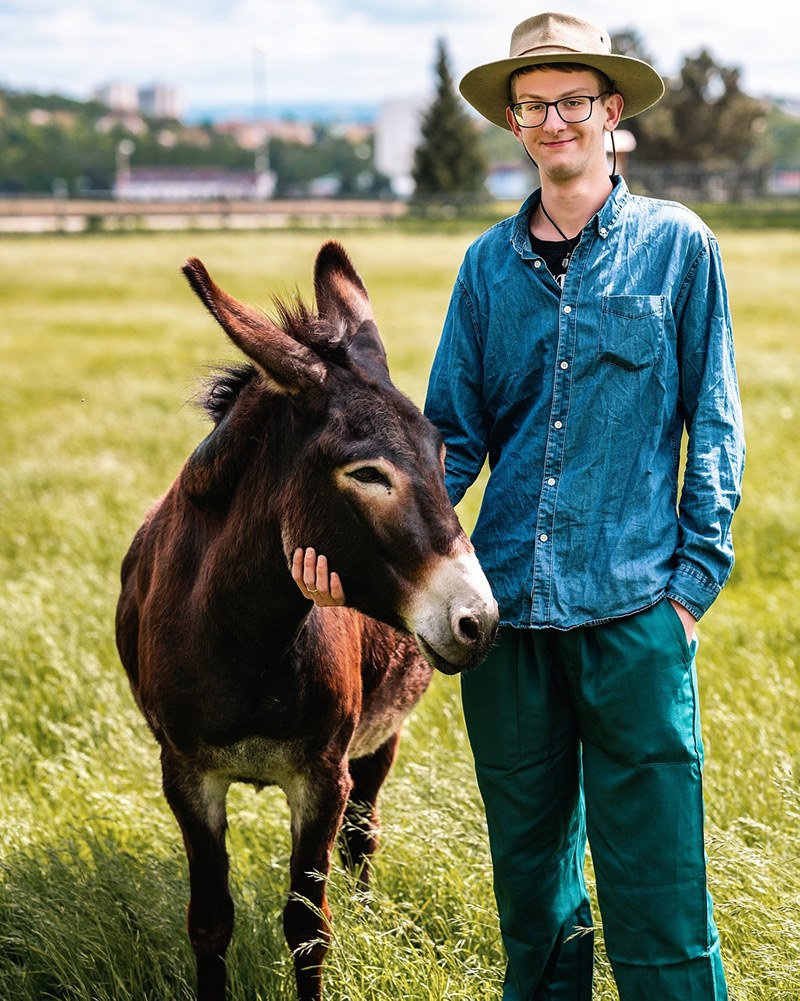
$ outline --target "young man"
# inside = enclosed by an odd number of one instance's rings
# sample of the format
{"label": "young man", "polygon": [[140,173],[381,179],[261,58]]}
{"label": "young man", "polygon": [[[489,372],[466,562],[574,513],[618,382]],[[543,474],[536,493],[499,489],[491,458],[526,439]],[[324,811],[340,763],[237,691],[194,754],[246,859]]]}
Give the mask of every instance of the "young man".
{"label": "young man", "polygon": [[[462,679],[464,710],[488,823],[500,924],[508,959],[503,1001],[590,1001],[592,989],[592,922],[583,874],[587,833],[591,847],[604,939],[622,1001],[721,1001],[727,994],[707,884],[703,837],[702,752],[695,667],[695,622],[713,602],[732,569],[731,520],[740,496],[744,450],[726,289],[717,243],[700,219],[679,205],[633,196],[619,176],[608,177],[604,134],[661,98],[664,83],[647,63],[612,54],[608,35],[598,24],[550,12],[530,18],[513,31],[510,57],[476,68],[463,79],[461,93],[484,117],[511,130],[539,169],[541,184],[516,215],[487,231],[469,248],[458,275],[430,380],[426,411],[446,439],[448,490],[456,504],[489,458],[491,470],[473,540],[501,609],[501,636],[484,664]],[[297,553],[293,572],[302,590],[322,604],[342,601],[342,584],[313,553]],[[683,431],[689,436],[685,472],[678,476]]]}

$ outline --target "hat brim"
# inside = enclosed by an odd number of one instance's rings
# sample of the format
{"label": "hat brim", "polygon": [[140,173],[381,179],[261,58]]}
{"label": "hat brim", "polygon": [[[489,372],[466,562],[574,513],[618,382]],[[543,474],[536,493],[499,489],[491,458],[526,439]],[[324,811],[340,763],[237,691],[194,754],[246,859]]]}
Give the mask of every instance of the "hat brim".
{"label": "hat brim", "polygon": [[663,95],[665,88],[663,80],[653,67],[643,61],[622,55],[552,53],[514,57],[478,66],[465,75],[459,86],[461,94],[481,115],[500,127],[510,130],[505,111],[509,105],[509,78],[515,70],[528,66],[563,63],[579,64],[599,70],[611,79],[624,100],[623,119],[639,114],[657,102]]}

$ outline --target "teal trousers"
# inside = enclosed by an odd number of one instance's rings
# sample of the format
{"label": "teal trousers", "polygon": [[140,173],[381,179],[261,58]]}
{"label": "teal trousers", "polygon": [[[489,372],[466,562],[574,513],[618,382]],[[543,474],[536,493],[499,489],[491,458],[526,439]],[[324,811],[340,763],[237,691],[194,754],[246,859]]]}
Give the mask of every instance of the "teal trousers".
{"label": "teal trousers", "polygon": [[504,629],[484,665],[461,677],[464,713],[487,817],[500,928],[508,959],[503,1001],[590,1001],[592,993],[593,925],[584,878],[585,842],[590,844],[605,945],[622,1001],[725,1001],[727,993],[706,877],[702,775],[703,760],[694,656],[697,641],[688,646],[680,618],[666,598],[645,611],[596,626],[566,631]]}

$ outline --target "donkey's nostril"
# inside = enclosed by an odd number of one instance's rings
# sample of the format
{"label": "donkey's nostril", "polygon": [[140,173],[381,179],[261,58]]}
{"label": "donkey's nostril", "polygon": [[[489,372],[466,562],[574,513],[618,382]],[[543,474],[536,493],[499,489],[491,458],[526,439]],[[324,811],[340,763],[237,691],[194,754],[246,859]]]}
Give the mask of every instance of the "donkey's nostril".
{"label": "donkey's nostril", "polygon": [[471,616],[463,616],[458,619],[458,637],[460,641],[466,644],[476,644],[481,638],[481,631],[480,624],[476,618]]}

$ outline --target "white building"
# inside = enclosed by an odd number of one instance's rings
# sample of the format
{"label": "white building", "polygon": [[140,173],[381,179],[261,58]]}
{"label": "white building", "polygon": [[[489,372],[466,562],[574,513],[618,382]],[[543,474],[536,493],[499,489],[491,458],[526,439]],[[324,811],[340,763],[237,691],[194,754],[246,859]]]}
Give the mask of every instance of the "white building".
{"label": "white building", "polygon": [[424,114],[430,104],[430,98],[418,96],[385,100],[379,107],[375,127],[375,148],[374,159],[376,168],[389,179],[394,194],[400,197],[410,197],[414,190],[412,171],[415,151],[421,140],[420,128]]}
{"label": "white building", "polygon": [[142,114],[153,118],[166,118],[180,120],[182,113],[182,104],[179,92],[177,88],[161,84],[153,84],[147,87],[140,88],[138,92],[139,109]]}
{"label": "white building", "polygon": [[122,81],[113,81],[96,88],[93,95],[95,99],[106,105],[111,110],[120,113],[136,113],[139,109],[139,95],[135,85]]}
{"label": "white building", "polygon": [[138,113],[155,118],[167,118],[179,120],[183,112],[180,94],[177,88],[158,83],[145,87],[138,88],[133,84],[122,81],[112,81],[96,88],[93,95],[95,99],[106,105],[112,112],[125,114]]}
{"label": "white building", "polygon": [[522,202],[538,184],[538,175],[527,162],[520,162],[502,163],[494,164],[489,170],[486,182],[486,187],[492,198],[501,201]]}
{"label": "white building", "polygon": [[114,192],[115,199],[130,201],[193,201],[216,200],[263,200],[271,197],[275,186],[275,176],[269,172],[260,173],[212,168],[187,168],[173,167],[151,168],[130,168],[126,162],[118,166]]}
{"label": "white building", "polygon": [[608,168],[610,172],[614,164],[614,151],[616,151],[616,173],[625,174],[629,154],[635,150],[637,145],[635,137],[630,131],[623,129],[616,129],[613,134],[613,144],[612,140],[612,133],[606,132],[604,137]]}

